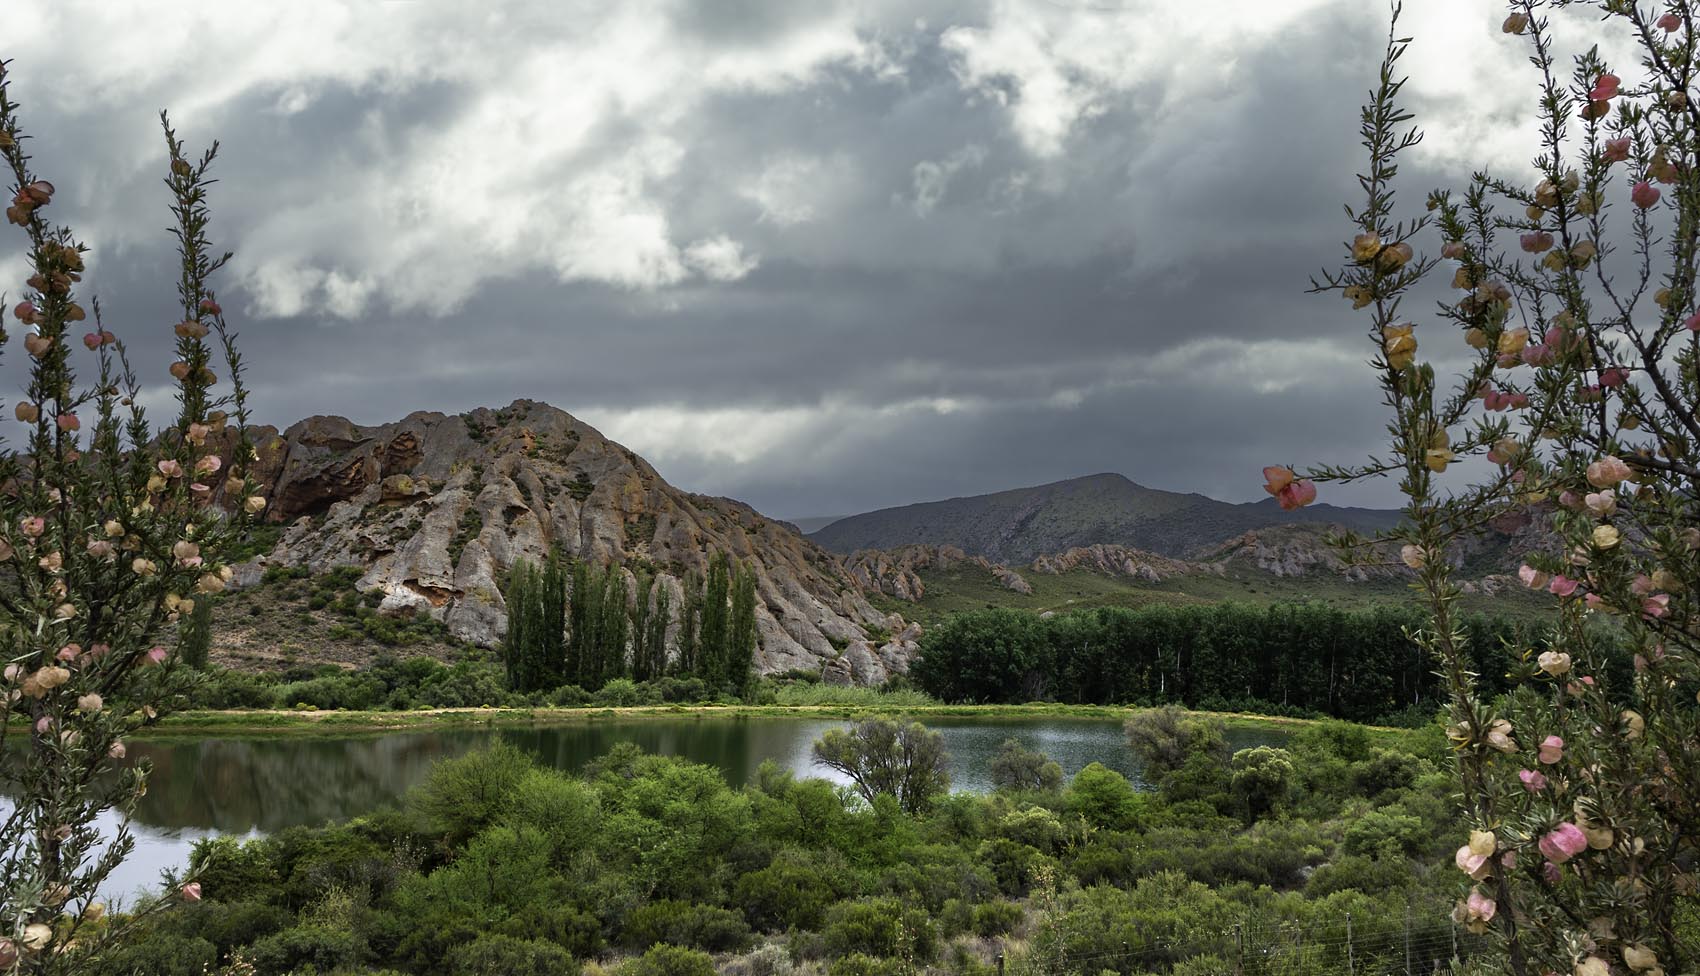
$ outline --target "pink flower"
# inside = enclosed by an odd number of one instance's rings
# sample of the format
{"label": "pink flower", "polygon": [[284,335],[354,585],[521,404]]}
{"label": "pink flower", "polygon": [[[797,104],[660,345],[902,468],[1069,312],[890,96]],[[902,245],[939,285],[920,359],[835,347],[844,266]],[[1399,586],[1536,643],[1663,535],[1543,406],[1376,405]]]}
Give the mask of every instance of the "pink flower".
{"label": "pink flower", "polygon": [[1497,907],[1496,902],[1492,899],[1485,896],[1479,891],[1473,890],[1465,902],[1472,914],[1483,921],[1489,921],[1495,916]]}
{"label": "pink flower", "polygon": [[45,530],[45,521],[41,516],[24,518],[20,522],[20,528],[24,536],[31,538],[41,537]]}
{"label": "pink flower", "polygon": [[1547,860],[1554,864],[1562,864],[1589,847],[1587,837],[1575,823],[1566,822],[1561,824],[1539,840],[1538,847]]}
{"label": "pink flower", "polygon": [[1527,588],[1540,588],[1546,585],[1549,578],[1546,574],[1524,563],[1518,570],[1518,577]]}
{"label": "pink flower", "polygon": [[1607,456],[1590,464],[1586,470],[1586,477],[1589,483],[1597,488],[1606,488],[1614,486],[1633,477],[1633,471],[1626,462],[1614,456]]}
{"label": "pink flower", "polygon": [[1668,594],[1661,593],[1650,596],[1643,600],[1642,607],[1643,614],[1649,618],[1661,618],[1668,615],[1670,598]]}
{"label": "pink flower", "polygon": [[102,345],[102,336],[97,332],[91,332],[84,335],[82,341],[86,348],[92,351],[98,348]]}
{"label": "pink flower", "polygon": [[1616,139],[1606,140],[1602,154],[1602,160],[1608,163],[1627,161],[1630,153],[1631,140],[1628,136]]}
{"label": "pink flower", "polygon": [[1563,739],[1555,735],[1549,735],[1538,745],[1538,759],[1542,764],[1551,765],[1558,763],[1562,758],[1565,744]]}
{"label": "pink flower", "polygon": [[1629,370],[1622,367],[1610,367],[1600,371],[1600,385],[1609,388],[1622,385],[1628,379]]}
{"label": "pink flower", "polygon": [[1633,185],[1631,195],[1632,201],[1637,208],[1644,210],[1654,206],[1660,198],[1661,192],[1648,181],[1642,180]]}
{"label": "pink flower", "polygon": [[62,647],[57,651],[56,656],[58,660],[68,662],[76,660],[82,653],[81,645],[73,644],[69,644]]}
{"label": "pink flower", "polygon": [[1549,592],[1562,598],[1573,596],[1579,586],[1578,582],[1562,575],[1556,575],[1551,580],[1548,587]]}
{"label": "pink flower", "polygon": [[1545,789],[1547,785],[1547,779],[1540,771],[1525,769],[1519,772],[1519,777],[1527,791],[1534,793]]}
{"label": "pink flower", "polygon": [[216,455],[208,455],[199,459],[196,463],[194,469],[197,475],[216,473],[221,468],[222,464],[221,458]]}
{"label": "pink flower", "polygon": [[1674,12],[1668,12],[1658,18],[1655,23],[1662,31],[1669,32],[1673,32],[1681,28],[1682,24],[1682,19],[1680,15]]}
{"label": "pink flower", "polygon": [[1278,496],[1280,492],[1293,482],[1294,474],[1291,469],[1283,466],[1265,466],[1262,472],[1266,480],[1265,489],[1267,493],[1273,496]]}
{"label": "pink flower", "polygon": [[56,425],[61,431],[68,432],[74,432],[80,429],[80,419],[73,413],[63,413],[56,416]]}
{"label": "pink flower", "polygon": [[1541,231],[1534,231],[1520,235],[1519,241],[1522,248],[1527,253],[1541,253],[1551,249],[1555,240],[1549,232]]}
{"label": "pink flower", "polygon": [[1470,877],[1479,879],[1487,874],[1487,864],[1490,854],[1482,854],[1474,852],[1468,845],[1459,848],[1455,855],[1455,863],[1458,868]]}
{"label": "pink flower", "polygon": [[1556,885],[1561,881],[1563,872],[1561,867],[1557,864],[1550,861],[1542,865],[1542,873],[1543,877],[1549,884]]}
{"label": "pink flower", "polygon": [[1683,322],[1683,326],[1691,332],[1700,332],[1700,311],[1696,311]]}
{"label": "pink flower", "polygon": [[198,882],[190,882],[182,886],[181,893],[184,900],[190,902],[195,902],[201,900],[202,894],[202,885]]}
{"label": "pink flower", "polygon": [[1524,347],[1520,354],[1520,359],[1526,364],[1533,366],[1547,365],[1553,362],[1555,358],[1551,349],[1543,344],[1532,344]]}
{"label": "pink flower", "polygon": [[1303,507],[1315,501],[1317,494],[1316,486],[1309,479],[1301,479],[1292,483],[1282,490],[1277,497],[1278,502],[1283,510],[1295,510]]}
{"label": "pink flower", "polygon": [[168,656],[166,649],[160,646],[155,646],[146,653],[145,657],[148,662],[155,665],[163,664],[166,660]]}
{"label": "pink flower", "polygon": [[34,724],[35,731],[40,734],[45,734],[51,730],[53,723],[51,716],[43,715]]}
{"label": "pink flower", "polygon": [[213,315],[218,315],[222,313],[222,310],[218,303],[212,299],[208,298],[201,301],[199,308],[202,313]]}
{"label": "pink flower", "polygon": [[180,477],[182,473],[182,468],[179,462],[173,459],[167,459],[157,462],[157,467],[161,475],[170,478]]}
{"label": "pink flower", "polygon": [[1606,73],[1601,76],[1589,94],[1589,100],[1596,102],[1608,101],[1617,95],[1622,80],[1613,73]]}
{"label": "pink flower", "polygon": [[23,301],[16,305],[13,311],[16,318],[25,324],[34,324],[38,317],[38,310],[30,301]]}

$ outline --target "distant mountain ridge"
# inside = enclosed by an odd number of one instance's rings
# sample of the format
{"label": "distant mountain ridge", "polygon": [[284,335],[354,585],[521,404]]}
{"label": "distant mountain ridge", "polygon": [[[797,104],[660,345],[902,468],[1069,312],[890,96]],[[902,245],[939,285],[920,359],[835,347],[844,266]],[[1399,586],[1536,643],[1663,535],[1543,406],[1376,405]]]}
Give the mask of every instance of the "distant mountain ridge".
{"label": "distant mountain ridge", "polygon": [[1369,533],[1398,523],[1400,512],[1319,504],[1294,512],[1282,511],[1273,499],[1256,503],[1228,503],[1194,493],[1178,493],[1144,487],[1119,474],[1106,473],[1002,492],[907,505],[842,518],[808,535],[811,540],[832,551],[845,555],[864,549],[890,550],[909,545],[950,546],[997,563],[1020,565],[1048,555],[1096,545],[1124,546],[1176,559],[1199,557],[1227,540],[1257,529],[1301,523],[1327,523]]}

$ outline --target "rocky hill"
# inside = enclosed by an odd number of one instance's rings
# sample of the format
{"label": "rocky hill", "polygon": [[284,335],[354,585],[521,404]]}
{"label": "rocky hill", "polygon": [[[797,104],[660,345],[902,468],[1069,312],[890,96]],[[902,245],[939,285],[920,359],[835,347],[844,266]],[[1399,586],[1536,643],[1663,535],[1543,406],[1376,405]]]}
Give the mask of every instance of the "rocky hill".
{"label": "rocky hill", "polygon": [[384,426],[364,427],[339,417],[310,417],[281,432],[259,431],[259,475],[269,487],[268,518],[284,527],[276,547],[246,566],[238,581],[253,586],[270,566],[303,567],[317,574],[352,566],[360,572],[354,587],[386,615],[431,617],[457,639],[489,647],[498,644],[507,624],[500,582],[517,559],[540,559],[551,549],[600,564],[619,562],[635,587],[634,567],[650,568],[680,608],[684,574],[703,571],[714,552],[749,562],[757,577],[759,647],[755,661],[762,672],[822,668],[830,679],[873,684],[907,668],[918,631],[899,617],[875,611],[838,557],[740,502],[688,493],[668,484],[645,460],[559,409],[522,399],[501,410],[481,409],[457,416],[421,411]]}
{"label": "rocky hill", "polygon": [[1126,547],[1169,558],[1192,558],[1230,538],[1256,529],[1296,523],[1331,523],[1366,532],[1395,525],[1399,516],[1393,511],[1315,505],[1298,512],[1283,512],[1272,500],[1246,504],[1225,503],[1205,496],[1149,489],[1117,474],[1101,474],[1029,488],[886,509],[840,519],[809,536],[830,550],[847,555],[863,548],[888,550],[912,544],[950,546],[997,563],[1017,565],[1073,549],[1101,545]]}

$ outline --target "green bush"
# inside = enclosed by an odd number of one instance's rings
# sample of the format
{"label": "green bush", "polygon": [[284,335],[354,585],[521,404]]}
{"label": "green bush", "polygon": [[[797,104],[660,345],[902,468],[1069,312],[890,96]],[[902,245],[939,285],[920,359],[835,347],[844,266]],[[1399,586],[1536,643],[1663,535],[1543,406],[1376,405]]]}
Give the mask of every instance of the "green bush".
{"label": "green bush", "polygon": [[717,976],[712,958],[706,953],[697,950],[667,945],[657,945],[652,947],[641,956],[628,961],[617,969],[618,976]]}
{"label": "green bush", "polygon": [[652,685],[645,683],[640,685],[628,678],[616,678],[607,682],[591,696],[591,702],[598,707],[626,707],[658,704],[661,700],[660,694]]}
{"label": "green bush", "polygon": [[356,932],[308,925],[302,925],[257,939],[248,951],[261,976],[284,976],[304,970],[326,973],[352,966],[360,961],[365,949],[365,943]]}
{"label": "green bush", "polygon": [[836,903],[827,910],[822,933],[828,950],[832,955],[843,956],[858,953],[876,957],[906,956],[920,962],[931,961],[936,949],[936,933],[932,922],[924,912],[904,905],[895,898],[866,898]]}
{"label": "green bush", "polygon": [[670,900],[642,905],[627,916],[620,941],[629,948],[638,949],[660,943],[706,950],[712,952],[728,952],[744,948],[750,942],[750,929],[743,917],[727,909]]}
{"label": "green bush", "polygon": [[453,976],[576,976],[578,969],[571,955],[559,946],[544,941],[519,939],[504,935],[484,935],[468,944],[453,949],[447,956],[447,972]]}

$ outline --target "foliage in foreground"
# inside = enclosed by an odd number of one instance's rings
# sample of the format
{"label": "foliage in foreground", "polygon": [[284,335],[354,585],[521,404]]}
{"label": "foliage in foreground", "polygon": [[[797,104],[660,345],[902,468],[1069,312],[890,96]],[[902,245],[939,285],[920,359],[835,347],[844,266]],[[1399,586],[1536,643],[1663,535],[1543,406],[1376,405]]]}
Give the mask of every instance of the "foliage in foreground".
{"label": "foliage in foreground", "polygon": [[[216,256],[207,241],[209,172],[217,147],[191,160],[163,116],[167,174],[179,259],[175,360],[170,368],[177,411],[170,423],[156,428],[142,411],[143,392],[120,340],[104,326],[99,304],[78,294],[88,250],[69,228],[50,223],[56,187],[32,170],[16,105],[10,99],[10,62],[0,62],[0,158],[13,184],[6,220],[23,231],[30,276],[9,313],[22,332],[18,342],[0,329],[0,345],[27,356],[27,385],[10,412],[29,432],[25,448],[0,450],[0,646],[5,662],[0,710],[0,774],[14,807],[0,827],[0,969],[33,973],[76,972],[81,952],[121,946],[134,926],[109,922],[98,896],[104,882],[134,848],[128,822],[149,771],[123,765],[126,736],[176,706],[184,686],[178,648],[180,625],[231,578],[227,556],[265,503],[250,477],[242,364],[209,280],[228,258]],[[195,899],[200,889],[192,882],[176,887],[176,897]],[[82,353],[74,352],[75,328],[85,328]],[[79,364],[94,377],[79,381]]]}
{"label": "foliage in foreground", "polygon": [[[1391,32],[1377,85],[1360,118],[1367,163],[1345,264],[1312,284],[1367,310],[1375,369],[1389,413],[1390,455],[1359,467],[1317,469],[1315,481],[1398,475],[1407,521],[1387,535],[1417,575],[1429,615],[1418,639],[1443,673],[1468,831],[1460,830],[1458,919],[1501,940],[1506,968],[1516,974],[1687,973],[1700,963],[1700,944],[1689,930],[1700,883],[1700,710],[1694,706],[1700,683],[1700,496],[1700,114],[1692,92],[1700,67],[1700,34],[1689,2],[1658,9],[1624,0],[1584,3],[1513,0],[1503,31],[1533,67],[1533,169],[1503,177],[1480,170],[1461,193],[1435,189],[1413,220],[1395,216],[1397,164],[1422,138],[1402,105],[1398,63],[1409,41]],[[1479,651],[1459,623],[1455,561],[1484,525],[1499,518],[1550,520],[1554,540],[1519,570],[1524,584],[1555,596],[1542,648],[1526,645],[1508,694],[1480,677]],[[1451,286],[1462,294],[1440,304],[1434,331],[1406,318],[1405,302],[1444,262],[1453,262]],[[1288,508],[1314,499],[1315,485],[1284,467],[1270,467],[1268,488]],[[1601,645],[1590,620],[1612,615],[1635,664],[1629,674],[1609,667],[1619,648]],[[1448,379],[1417,353],[1446,347],[1468,364]],[[1470,483],[1442,484],[1447,468],[1467,457],[1486,460]],[[1565,15],[1583,43],[1564,71],[1558,47]],[[1633,50],[1639,71],[1609,64],[1601,50]],[[1417,252],[1431,231],[1439,232],[1440,260]]]}
{"label": "foliage in foreground", "polygon": [[1449,830],[1457,811],[1446,799],[1438,729],[1424,756],[1373,748],[1364,728],[1327,722],[1294,736],[1283,776],[1248,779],[1214,748],[1181,756],[1156,794],[1141,793],[1117,773],[1093,763],[1062,788],[1041,774],[1042,789],[938,796],[920,814],[905,814],[894,796],[876,791],[871,802],[849,789],[764,766],[750,787],[733,791],[716,770],[620,747],[575,776],[538,768],[521,753],[502,747],[442,763],[401,808],[330,827],[289,829],[262,840],[206,840],[193,856],[206,900],[172,909],[131,949],[107,959],[94,972],[194,976],[241,956],[263,976],[294,972],[571,973],[588,960],[624,976],[737,969],[750,973],[989,973],[1000,951],[1016,973],[1211,973],[1212,960],[1238,961],[1246,973],[1346,973],[1345,918],[1353,918],[1357,972],[1403,962],[1405,925],[1420,972],[1451,953]]}

